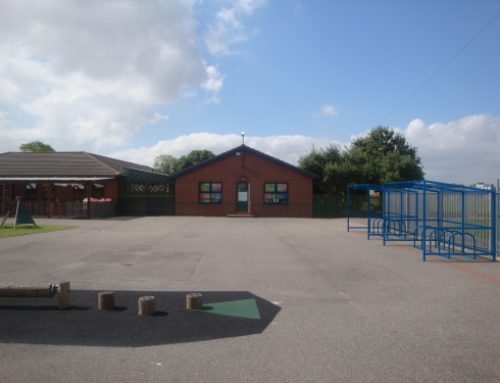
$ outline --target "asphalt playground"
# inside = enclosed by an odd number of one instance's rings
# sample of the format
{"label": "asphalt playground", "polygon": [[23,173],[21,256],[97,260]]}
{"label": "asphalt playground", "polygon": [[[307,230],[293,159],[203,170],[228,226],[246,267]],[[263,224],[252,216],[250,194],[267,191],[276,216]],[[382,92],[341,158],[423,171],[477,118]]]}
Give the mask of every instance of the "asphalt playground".
{"label": "asphalt playground", "polygon": [[[147,217],[95,220],[36,220],[42,223],[66,224],[74,227],[64,231],[0,239],[0,284],[36,284],[70,280],[72,307],[66,311],[57,310],[53,298],[0,298],[0,382],[135,382],[500,382],[500,264],[489,261],[447,260],[432,257],[423,263],[420,252],[405,244],[391,243],[384,247],[379,239],[367,240],[364,232],[347,232],[345,219],[225,218],[191,217]],[[151,317],[137,317],[137,297],[151,294],[157,299],[157,312]],[[98,291],[116,291],[116,310],[103,312],[96,309]],[[184,298],[188,292],[202,292],[204,307],[192,312],[184,308]]]}

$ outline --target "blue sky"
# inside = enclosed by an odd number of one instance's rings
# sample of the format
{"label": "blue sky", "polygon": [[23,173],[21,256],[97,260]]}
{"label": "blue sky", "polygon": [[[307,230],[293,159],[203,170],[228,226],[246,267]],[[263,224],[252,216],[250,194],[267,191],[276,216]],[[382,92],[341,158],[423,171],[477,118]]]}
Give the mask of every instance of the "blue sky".
{"label": "blue sky", "polygon": [[[500,10],[498,2],[393,1],[380,2],[366,1],[341,2],[327,1],[298,2],[274,1],[259,9],[247,21],[247,29],[258,31],[249,41],[233,48],[240,53],[219,58],[219,68],[226,78],[220,104],[198,110],[196,114],[190,114],[192,102],[179,103],[172,106],[169,115],[174,119],[179,114],[182,122],[195,126],[203,126],[214,132],[229,133],[242,128],[252,134],[304,134],[323,135],[346,142],[352,136],[382,123],[394,126],[406,126],[408,122],[417,117],[430,121],[450,121],[468,114],[498,111],[500,98],[500,82],[491,80],[498,77],[499,50],[500,22],[496,23],[461,54],[411,100],[399,109],[394,110],[451,57]],[[324,104],[333,105],[338,113],[336,118],[319,118],[318,113]]]}
{"label": "blue sky", "polygon": [[86,150],[151,165],[156,154],[182,155],[193,149],[206,148],[218,153],[240,144],[239,132],[246,131],[247,144],[292,163],[312,149],[331,144],[349,145],[350,141],[380,124],[396,128],[418,149],[428,178],[461,183],[494,182],[500,175],[500,16],[499,1],[338,1],[232,0],[194,1],[170,0],[133,2],[67,1],[26,2],[4,1],[0,3],[0,151],[17,150],[20,143],[36,139],[52,144],[57,150]]}

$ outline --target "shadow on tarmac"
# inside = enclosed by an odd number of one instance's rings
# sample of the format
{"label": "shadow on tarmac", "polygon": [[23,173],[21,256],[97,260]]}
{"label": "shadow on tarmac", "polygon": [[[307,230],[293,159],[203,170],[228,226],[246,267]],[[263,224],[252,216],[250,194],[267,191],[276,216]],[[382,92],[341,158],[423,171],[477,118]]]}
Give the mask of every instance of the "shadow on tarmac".
{"label": "shadow on tarmac", "polygon": [[[247,291],[213,292],[201,292],[204,306],[202,310],[185,310],[186,296],[189,292],[143,291],[115,291],[115,309],[111,311],[101,311],[97,309],[97,295],[99,291],[89,290],[71,290],[71,309],[58,311],[56,298],[0,298],[0,342],[11,343],[100,346],[136,347],[199,341],[256,334],[262,333],[280,311],[280,307]],[[150,316],[138,316],[138,297],[152,294],[155,298],[155,313]]]}

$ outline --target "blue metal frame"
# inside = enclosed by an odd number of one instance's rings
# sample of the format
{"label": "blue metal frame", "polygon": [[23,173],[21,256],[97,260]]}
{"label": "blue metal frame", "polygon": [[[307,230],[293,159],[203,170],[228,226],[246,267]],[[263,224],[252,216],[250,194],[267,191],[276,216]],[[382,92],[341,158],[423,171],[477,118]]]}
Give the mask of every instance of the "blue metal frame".
{"label": "blue metal frame", "polygon": [[[411,241],[413,246],[421,250],[423,262],[430,254],[447,258],[458,255],[475,259],[479,256],[487,256],[496,262],[497,244],[497,198],[495,189],[482,189],[468,186],[425,180],[388,182],[381,185],[365,184],[352,184],[348,186],[347,196],[348,216],[348,231],[352,229],[367,229],[367,237],[381,237],[384,245],[389,241]],[[371,189],[382,193],[382,217],[372,217],[370,213],[370,203],[368,203],[366,226],[351,226],[351,212],[350,195],[353,190],[365,190],[369,193]]]}

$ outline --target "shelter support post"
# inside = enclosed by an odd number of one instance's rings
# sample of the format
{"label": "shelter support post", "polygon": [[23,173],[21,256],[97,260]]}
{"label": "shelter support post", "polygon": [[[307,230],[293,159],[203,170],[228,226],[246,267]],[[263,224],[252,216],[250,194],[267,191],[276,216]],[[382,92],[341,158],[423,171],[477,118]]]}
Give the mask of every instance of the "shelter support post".
{"label": "shelter support post", "polygon": [[371,202],[370,191],[369,189],[367,192],[367,238],[370,239],[370,206]]}
{"label": "shelter support post", "polygon": [[491,197],[491,212],[492,222],[491,241],[491,245],[493,257],[493,261],[497,261],[497,240],[498,242],[497,233],[497,223],[498,225],[497,219],[498,215],[497,208],[497,190],[492,186]]}
{"label": "shelter support post", "polygon": [[90,219],[91,217],[91,207],[92,189],[92,182],[86,182],[85,185],[85,189],[87,201],[87,219]]}
{"label": "shelter support post", "polygon": [[348,186],[347,189],[346,201],[347,211],[347,230],[349,233],[350,229],[350,218],[351,214],[350,199],[350,186]]}
{"label": "shelter support post", "polygon": [[2,188],[2,192],[1,207],[1,211],[3,215],[6,211],[6,184],[4,183],[1,184]]}

